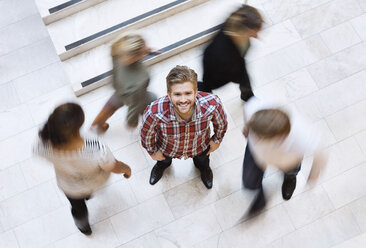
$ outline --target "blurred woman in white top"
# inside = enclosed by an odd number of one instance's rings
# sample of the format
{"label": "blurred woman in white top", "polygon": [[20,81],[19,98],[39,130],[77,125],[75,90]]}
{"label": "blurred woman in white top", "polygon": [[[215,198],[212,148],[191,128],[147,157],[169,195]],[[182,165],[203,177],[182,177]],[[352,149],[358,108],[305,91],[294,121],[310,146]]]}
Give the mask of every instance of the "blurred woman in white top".
{"label": "blurred woman in white top", "polygon": [[131,170],[129,166],[115,159],[109,148],[103,143],[96,138],[82,137],[80,134],[80,129],[84,122],[84,113],[80,105],[73,103],[66,103],[57,107],[49,117],[39,134],[40,139],[34,148],[34,152],[38,155],[44,157],[54,165],[57,183],[68,199],[71,204],[71,211],[76,225],[81,232],[87,235],[92,234],[88,219],[88,211],[85,202],[91,195],[107,181],[111,173],[124,173],[124,178],[129,178],[131,174]]}

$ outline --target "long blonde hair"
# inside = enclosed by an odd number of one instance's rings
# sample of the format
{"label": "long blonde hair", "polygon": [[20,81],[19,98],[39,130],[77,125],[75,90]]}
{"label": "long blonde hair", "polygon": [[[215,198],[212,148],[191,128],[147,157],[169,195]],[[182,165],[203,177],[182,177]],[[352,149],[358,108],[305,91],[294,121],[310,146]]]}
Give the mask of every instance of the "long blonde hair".
{"label": "long blonde hair", "polygon": [[261,29],[263,23],[263,19],[261,15],[257,9],[251,6],[247,5],[244,5],[238,9],[231,14],[226,20],[224,24],[224,29],[226,33],[230,34],[234,34],[240,32],[244,32],[248,30],[257,30]]}
{"label": "long blonde hair", "polygon": [[125,56],[132,57],[140,55],[143,47],[145,46],[145,41],[142,37],[142,36],[136,33],[132,32],[127,32],[122,35],[117,41],[112,44],[111,49],[111,56]]}

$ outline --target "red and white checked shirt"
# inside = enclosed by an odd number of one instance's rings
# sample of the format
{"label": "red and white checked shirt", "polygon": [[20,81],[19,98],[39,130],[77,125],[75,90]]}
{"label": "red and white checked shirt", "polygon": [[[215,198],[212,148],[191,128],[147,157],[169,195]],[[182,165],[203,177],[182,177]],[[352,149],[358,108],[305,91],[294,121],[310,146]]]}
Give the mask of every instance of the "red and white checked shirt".
{"label": "red and white checked shirt", "polygon": [[[166,156],[173,158],[187,158],[199,155],[205,151],[208,147],[210,140],[217,142],[221,142],[227,129],[227,124],[226,115],[223,110],[222,104],[219,98],[212,94],[202,92],[198,92],[195,102],[195,111],[190,121],[185,121],[177,118],[171,102],[168,96],[162,97],[151,103],[146,109],[143,116],[143,125],[141,131],[141,141],[142,145],[147,151],[151,155],[160,150]],[[214,135],[210,138],[210,120],[213,124],[214,130]]]}

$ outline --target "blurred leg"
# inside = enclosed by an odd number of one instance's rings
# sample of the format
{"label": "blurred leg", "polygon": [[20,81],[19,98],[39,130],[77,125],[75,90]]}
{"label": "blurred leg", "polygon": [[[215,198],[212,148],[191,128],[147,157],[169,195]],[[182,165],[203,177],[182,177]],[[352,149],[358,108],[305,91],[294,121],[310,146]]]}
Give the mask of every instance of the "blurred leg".
{"label": "blurred leg", "polygon": [[89,224],[88,217],[88,212],[87,207],[85,203],[85,199],[84,198],[80,199],[76,199],[66,196],[69,201],[70,201],[71,207],[71,212],[74,219],[75,224],[81,232],[85,234],[86,235],[90,235],[92,232]]}
{"label": "blurred leg", "polygon": [[109,125],[106,122],[115,112],[117,110],[124,105],[123,104],[119,96],[115,94],[114,93],[104,106],[93,122],[91,127],[97,127],[97,131],[100,132],[104,132],[108,129]]}
{"label": "blurred leg", "polygon": [[201,178],[202,181],[206,188],[210,189],[212,188],[213,174],[211,169],[209,165],[209,155],[207,155],[209,148],[207,148],[203,153],[194,157],[193,158],[194,166],[200,170]]}

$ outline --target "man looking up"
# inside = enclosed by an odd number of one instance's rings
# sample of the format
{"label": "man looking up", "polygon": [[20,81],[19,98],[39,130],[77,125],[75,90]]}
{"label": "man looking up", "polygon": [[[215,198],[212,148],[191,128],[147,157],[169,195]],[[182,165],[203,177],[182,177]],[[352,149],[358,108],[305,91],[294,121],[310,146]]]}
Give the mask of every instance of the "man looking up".
{"label": "man looking up", "polygon": [[[202,180],[204,184],[208,189],[212,188],[213,175],[209,163],[209,155],[219,147],[222,140],[227,129],[227,120],[220,99],[216,96],[212,94],[197,91],[197,74],[191,69],[185,66],[176,66],[171,70],[166,78],[167,88],[168,95],[162,97],[151,103],[146,109],[143,116],[143,125],[141,131],[141,141],[142,145],[153,159],[157,161],[151,172],[150,180],[150,184],[153,185],[158,182],[161,178],[165,169],[170,166],[173,158],[193,158],[194,166],[200,170]],[[210,133],[210,122],[213,122],[214,133],[212,137]]]}

